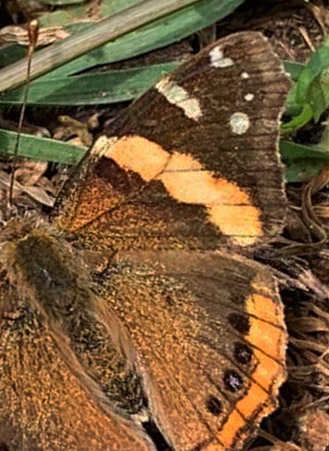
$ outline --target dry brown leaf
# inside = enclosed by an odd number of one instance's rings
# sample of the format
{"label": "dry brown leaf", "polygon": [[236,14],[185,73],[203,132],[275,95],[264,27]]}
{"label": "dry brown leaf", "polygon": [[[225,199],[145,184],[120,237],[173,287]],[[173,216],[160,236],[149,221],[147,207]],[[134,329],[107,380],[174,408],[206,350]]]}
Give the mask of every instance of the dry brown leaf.
{"label": "dry brown leaf", "polygon": [[[29,44],[27,30],[23,27],[11,25],[0,29],[0,44],[10,44],[15,43],[24,46],[28,46]],[[39,47],[48,45],[65,38],[71,35],[70,33],[60,27],[49,27],[40,29],[36,46]]]}

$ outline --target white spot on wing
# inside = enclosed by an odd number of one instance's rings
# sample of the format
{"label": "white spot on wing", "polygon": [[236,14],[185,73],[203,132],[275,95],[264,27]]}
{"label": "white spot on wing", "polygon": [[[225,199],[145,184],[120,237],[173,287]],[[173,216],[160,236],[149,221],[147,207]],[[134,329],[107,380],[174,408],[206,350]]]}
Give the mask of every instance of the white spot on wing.
{"label": "white spot on wing", "polygon": [[202,112],[199,103],[197,99],[192,97],[186,90],[178,85],[167,77],[163,79],[157,83],[156,88],[170,103],[182,109],[187,117],[196,121],[202,116]]}
{"label": "white spot on wing", "polygon": [[234,65],[234,63],[232,59],[227,57],[224,57],[223,51],[221,50],[220,46],[216,46],[209,52],[210,58],[211,63],[210,64],[212,67],[221,68],[229,67],[233,65]]}
{"label": "white spot on wing", "polygon": [[242,79],[248,79],[249,78],[249,74],[247,72],[243,72],[241,75]]}
{"label": "white spot on wing", "polygon": [[244,98],[245,98],[246,102],[247,100],[248,102],[253,100],[254,98],[254,94],[250,93],[247,93]]}
{"label": "white spot on wing", "polygon": [[240,135],[244,134],[248,130],[250,125],[250,121],[248,115],[244,113],[238,112],[232,115],[230,119],[230,125],[231,129],[234,134]]}

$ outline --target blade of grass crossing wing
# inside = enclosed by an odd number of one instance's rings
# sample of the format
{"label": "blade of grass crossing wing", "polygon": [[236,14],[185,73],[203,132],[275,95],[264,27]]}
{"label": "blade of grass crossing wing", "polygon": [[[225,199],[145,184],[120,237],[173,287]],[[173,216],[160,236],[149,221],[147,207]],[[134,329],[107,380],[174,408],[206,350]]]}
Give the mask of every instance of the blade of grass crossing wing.
{"label": "blade of grass crossing wing", "polygon": [[[51,139],[21,134],[20,143],[17,154],[19,156],[38,160],[71,165],[77,165],[87,151],[87,147],[78,146]],[[285,178],[287,182],[294,182],[307,181],[317,175],[327,160],[323,155],[325,152],[303,146],[302,152],[299,159],[296,147],[289,155],[290,149],[284,146],[283,157],[286,168],[285,171]],[[0,152],[8,154],[12,154],[16,133],[0,129]],[[288,144],[295,146],[295,143]]]}

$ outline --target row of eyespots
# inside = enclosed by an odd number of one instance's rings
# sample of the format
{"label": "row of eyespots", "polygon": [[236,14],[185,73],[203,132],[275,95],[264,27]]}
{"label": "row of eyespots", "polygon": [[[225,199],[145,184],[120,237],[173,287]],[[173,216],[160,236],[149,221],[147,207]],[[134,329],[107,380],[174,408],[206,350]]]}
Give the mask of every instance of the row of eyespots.
{"label": "row of eyespots", "polygon": [[[233,369],[229,369],[224,372],[223,379],[224,385],[227,390],[233,393],[237,392],[243,388],[243,379],[237,371]],[[250,364],[252,357],[252,351],[246,343],[237,340],[234,345],[233,355],[237,362],[242,365],[246,365]],[[233,328],[244,335],[247,335],[250,327],[248,318],[239,314],[233,313],[229,315],[229,322]],[[223,408],[222,403],[216,396],[210,395],[206,401],[206,407],[209,412],[215,416],[219,416],[222,412]]]}

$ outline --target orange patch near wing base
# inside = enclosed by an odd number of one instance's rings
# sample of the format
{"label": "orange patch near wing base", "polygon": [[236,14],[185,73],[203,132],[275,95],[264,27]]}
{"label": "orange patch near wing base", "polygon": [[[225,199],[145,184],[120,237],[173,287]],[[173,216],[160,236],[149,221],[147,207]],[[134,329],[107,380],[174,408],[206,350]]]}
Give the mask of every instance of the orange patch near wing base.
{"label": "orange patch near wing base", "polygon": [[119,139],[113,138],[107,139],[103,137],[96,142],[93,152],[112,159],[122,168],[139,174],[146,183],[152,180],[160,180],[171,197],[180,202],[189,204],[204,205],[207,209],[210,221],[219,228],[222,233],[232,238],[233,241],[242,246],[254,244],[263,234],[259,208],[253,206],[249,194],[234,183],[222,178],[215,177],[212,172],[204,169],[200,162],[190,155],[176,152],[170,153],[166,151],[159,145],[140,136],[127,136]]}
{"label": "orange patch near wing base", "polygon": [[157,177],[163,170],[168,162],[170,155],[158,145],[141,137],[124,137],[118,140],[117,138],[107,138],[103,136],[97,140],[93,148],[92,152],[100,156],[105,156],[114,160],[122,169],[134,171],[136,173],[140,175],[145,182],[149,182]]}
{"label": "orange patch near wing base", "polygon": [[[276,303],[272,298],[254,292],[248,298],[246,302],[247,311],[250,315],[250,331],[246,338],[253,346],[254,357],[258,362],[251,376],[249,389],[245,396],[237,403],[217,437],[220,445],[214,441],[204,449],[207,451],[231,450],[238,438],[239,443],[244,439],[243,430],[247,425],[247,421],[258,424],[261,419],[272,412],[276,406],[276,394],[286,375],[284,367],[286,338],[283,313]],[[268,287],[255,280],[252,287],[268,293]],[[264,350],[265,354],[258,349]]]}

